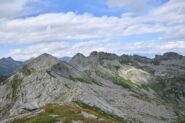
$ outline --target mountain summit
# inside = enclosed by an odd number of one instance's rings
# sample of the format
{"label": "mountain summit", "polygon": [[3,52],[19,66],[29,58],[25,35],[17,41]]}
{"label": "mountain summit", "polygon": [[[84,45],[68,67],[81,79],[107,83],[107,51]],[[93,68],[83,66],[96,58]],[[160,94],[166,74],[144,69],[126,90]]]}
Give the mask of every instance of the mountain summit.
{"label": "mountain summit", "polygon": [[41,55],[36,58],[31,60],[29,64],[29,65],[33,66],[31,67],[37,70],[45,70],[49,68],[55,64],[59,62],[60,62],[60,60],[53,56],[49,54],[45,53]]}
{"label": "mountain summit", "polygon": [[4,58],[0,59],[0,75],[9,75],[16,71],[18,69],[23,66],[24,63],[22,62],[13,60],[11,57],[7,57],[9,58]]}

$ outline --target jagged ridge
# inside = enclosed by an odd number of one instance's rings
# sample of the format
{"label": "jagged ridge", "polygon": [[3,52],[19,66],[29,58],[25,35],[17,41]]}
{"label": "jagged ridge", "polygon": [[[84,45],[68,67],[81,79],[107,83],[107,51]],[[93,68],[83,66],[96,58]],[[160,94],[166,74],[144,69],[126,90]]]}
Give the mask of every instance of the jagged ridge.
{"label": "jagged ridge", "polygon": [[[183,111],[179,109],[175,110],[169,105],[174,104],[182,109],[184,104],[184,97],[183,93],[184,87],[183,83],[184,81],[183,74],[179,77],[176,76],[178,72],[185,73],[183,66],[185,66],[184,61],[185,61],[183,56],[181,57],[177,54],[172,53],[174,56],[166,55],[160,56],[166,59],[156,57],[152,59],[141,57],[137,55],[131,56],[126,55],[118,56],[115,54],[100,52],[93,52],[87,57],[81,54],[75,55],[69,63],[63,62],[48,54],[44,54],[34,59],[20,70],[10,77],[4,85],[0,86],[1,98],[0,106],[4,112],[3,107],[10,107],[5,111],[6,115],[2,118],[7,118],[7,116],[14,116],[41,108],[49,103],[57,103],[55,104],[69,103],[79,101],[89,105],[90,106],[95,106],[106,112],[108,112],[124,119],[128,119],[132,122],[140,121],[145,122],[165,122],[174,121],[175,118],[183,116]],[[172,96],[171,99],[175,99],[175,102],[166,102],[164,95],[168,93],[171,88],[170,95],[178,95],[178,98]],[[171,91],[178,88],[181,87],[179,92]],[[171,83],[170,85],[166,85],[167,81]],[[159,76],[163,81],[159,81]],[[174,85],[174,81],[179,84]],[[157,91],[163,89],[166,91]],[[167,80],[166,76],[170,76]]]}

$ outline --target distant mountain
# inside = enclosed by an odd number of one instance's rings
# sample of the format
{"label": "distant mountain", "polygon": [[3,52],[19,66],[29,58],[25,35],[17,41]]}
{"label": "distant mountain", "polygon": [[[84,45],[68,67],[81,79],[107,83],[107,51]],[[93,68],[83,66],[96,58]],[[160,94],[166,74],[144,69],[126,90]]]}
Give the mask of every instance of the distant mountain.
{"label": "distant mountain", "polygon": [[27,65],[24,66],[9,77],[6,81],[0,85],[0,122],[7,123],[44,122],[42,123],[49,122],[53,123],[58,122],[71,123],[75,122],[84,123],[163,123],[184,123],[185,113],[185,57],[173,52],[166,53],[162,55],[156,55],[156,57],[152,59],[137,55],[123,55],[119,56],[115,54],[100,52],[93,52],[88,56],[78,53],[68,62],[62,61],[55,57],[45,53],[29,61]]}
{"label": "distant mountain", "polygon": [[71,59],[71,57],[67,56],[65,56],[61,58],[58,58],[63,61],[69,62]]}
{"label": "distant mountain", "polygon": [[16,61],[10,57],[6,58],[4,58],[0,59],[0,75],[9,75],[16,71],[17,69],[21,68],[24,64],[24,62],[18,61]]}

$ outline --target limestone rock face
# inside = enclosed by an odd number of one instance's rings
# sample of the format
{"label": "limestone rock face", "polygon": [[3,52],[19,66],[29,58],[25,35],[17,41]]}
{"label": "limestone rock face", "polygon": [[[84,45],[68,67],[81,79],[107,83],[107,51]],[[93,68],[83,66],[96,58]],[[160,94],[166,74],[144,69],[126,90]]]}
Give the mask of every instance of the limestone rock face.
{"label": "limestone rock face", "polygon": [[48,69],[57,63],[58,63],[61,61],[56,58],[48,54],[45,53],[40,56],[36,58],[31,60],[29,64],[31,67],[37,71],[47,70]]}
{"label": "limestone rock face", "polygon": [[[44,54],[32,60],[20,70],[7,79],[4,85],[0,86],[0,120],[4,121],[5,120],[19,115],[37,110],[48,104],[53,103],[61,104],[66,103],[82,102],[91,106],[95,106],[114,115],[133,121],[140,121],[146,123],[162,123],[173,122],[177,117],[173,108],[169,106],[170,102],[166,102],[166,96],[170,99],[174,99],[178,102],[172,103],[183,107],[185,100],[183,95],[184,91],[184,81],[183,74],[185,71],[183,68],[185,62],[184,57],[175,62],[172,60],[162,61],[159,65],[155,65],[150,62],[154,59],[149,59],[137,56],[137,60],[130,56],[118,56],[114,54],[99,52],[93,52],[87,57],[81,54],[78,54],[73,57],[69,63],[61,61],[54,57],[48,54]],[[180,71],[183,76],[177,77],[175,71]],[[146,71],[146,67],[152,69],[154,73]],[[131,58],[131,61],[125,58]],[[183,111],[177,113],[183,114]],[[89,116],[88,114],[84,113],[84,115]],[[173,71],[169,71],[169,69],[173,69]],[[174,95],[178,96],[177,99]]]}
{"label": "limestone rock face", "polygon": [[152,75],[149,73],[143,70],[132,67],[130,67],[120,70],[120,75],[124,77],[125,79],[130,80],[138,84],[145,84],[152,83],[154,81]]}

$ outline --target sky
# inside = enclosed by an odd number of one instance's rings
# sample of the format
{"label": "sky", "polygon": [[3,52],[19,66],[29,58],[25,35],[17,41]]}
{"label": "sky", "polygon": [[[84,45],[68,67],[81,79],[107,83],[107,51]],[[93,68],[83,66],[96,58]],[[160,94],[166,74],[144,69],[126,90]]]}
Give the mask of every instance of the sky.
{"label": "sky", "polygon": [[115,53],[119,55],[126,54],[133,55],[131,54],[136,54],[149,57],[154,57],[155,54],[162,54],[166,52],[176,52],[185,56],[185,0],[0,0],[0,58],[10,56],[17,60],[26,60],[33,57],[36,57],[43,53],[48,53],[57,57],[72,56],[79,52],[88,55],[93,51],[101,51]]}

